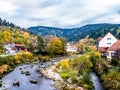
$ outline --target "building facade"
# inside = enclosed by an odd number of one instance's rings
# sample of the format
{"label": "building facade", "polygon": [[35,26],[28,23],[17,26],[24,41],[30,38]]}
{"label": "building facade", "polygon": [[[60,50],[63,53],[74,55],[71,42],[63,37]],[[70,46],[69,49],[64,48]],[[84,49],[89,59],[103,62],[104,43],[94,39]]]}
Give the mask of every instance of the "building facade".
{"label": "building facade", "polygon": [[119,58],[120,54],[119,55],[120,49],[120,40],[119,40],[109,32],[108,34],[103,37],[103,38],[99,40],[98,49],[98,50],[101,54],[102,57],[106,57],[108,59],[112,59],[113,57],[118,58]]}
{"label": "building facade", "polygon": [[4,47],[4,53],[7,54],[13,55],[17,53],[17,52],[26,51],[27,51],[27,47],[26,49],[25,45],[19,44],[15,44],[12,42],[8,42],[6,43],[5,43],[3,47]]}

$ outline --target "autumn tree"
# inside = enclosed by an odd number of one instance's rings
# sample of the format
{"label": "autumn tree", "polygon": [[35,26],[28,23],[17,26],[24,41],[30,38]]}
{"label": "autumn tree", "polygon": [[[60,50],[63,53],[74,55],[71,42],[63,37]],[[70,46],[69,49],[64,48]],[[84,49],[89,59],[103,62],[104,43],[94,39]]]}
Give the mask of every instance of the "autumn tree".
{"label": "autumn tree", "polygon": [[27,32],[23,32],[23,36],[24,40],[23,38],[24,42],[23,40],[24,44],[25,46],[26,44],[26,47],[30,49],[30,41],[32,37],[33,36],[29,36],[31,35]]}
{"label": "autumn tree", "polygon": [[29,43],[30,47],[30,52],[34,52],[37,46],[37,37],[33,36],[30,38],[30,45]]}
{"label": "autumn tree", "polygon": [[64,46],[63,47],[64,42],[62,42],[60,38],[52,36],[51,35],[48,39],[48,36],[46,40],[45,38],[46,42],[46,51],[52,56],[56,54],[64,54],[62,53],[66,50],[63,50]]}
{"label": "autumn tree", "polygon": [[62,46],[63,48],[61,40],[59,38],[55,38],[53,43],[54,45],[54,53],[57,54],[62,54],[63,51],[61,50],[63,49]]}
{"label": "autumn tree", "polygon": [[11,32],[10,34],[9,30],[4,30],[3,35],[4,39],[6,42],[11,41]]}
{"label": "autumn tree", "polygon": [[40,34],[39,36],[38,34],[37,39],[37,49],[39,53],[43,53],[44,51],[45,44],[43,39]]}
{"label": "autumn tree", "polygon": [[62,45],[62,53],[65,54],[66,53],[66,49],[67,43],[66,38],[62,37],[60,38]]}

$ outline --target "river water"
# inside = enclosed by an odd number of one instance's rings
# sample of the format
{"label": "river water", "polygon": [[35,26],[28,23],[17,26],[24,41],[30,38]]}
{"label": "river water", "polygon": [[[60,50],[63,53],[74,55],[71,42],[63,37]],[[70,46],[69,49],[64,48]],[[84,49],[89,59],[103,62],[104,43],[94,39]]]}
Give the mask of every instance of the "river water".
{"label": "river water", "polygon": [[93,83],[95,89],[93,90],[104,90],[102,85],[99,79],[95,73],[93,72],[91,72],[90,75],[90,77]]}
{"label": "river water", "polygon": [[[0,89],[1,90],[5,90],[3,89],[8,90],[56,90],[53,86],[55,82],[51,80],[46,78],[38,72],[39,68],[42,67],[46,66],[52,63],[49,62],[47,63],[42,63],[44,64],[39,63],[35,64],[21,65],[15,68],[13,72],[10,73],[2,78],[2,83],[3,85]],[[26,76],[26,74],[21,74],[21,71],[29,71],[31,75]],[[18,81],[20,82],[20,86],[19,87],[17,86],[13,86],[13,83]],[[32,80],[36,80],[38,83],[37,84],[33,84],[30,82],[29,81]]]}

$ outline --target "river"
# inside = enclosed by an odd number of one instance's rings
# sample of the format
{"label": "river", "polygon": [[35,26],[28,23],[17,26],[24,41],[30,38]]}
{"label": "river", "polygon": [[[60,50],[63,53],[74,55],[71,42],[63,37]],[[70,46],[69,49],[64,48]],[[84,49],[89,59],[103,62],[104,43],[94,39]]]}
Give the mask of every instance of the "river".
{"label": "river", "polygon": [[90,75],[90,77],[93,83],[95,89],[93,90],[104,90],[104,89],[99,79],[95,73],[93,72],[91,72]]}
{"label": "river", "polygon": [[[55,82],[51,80],[46,78],[38,72],[38,71],[40,67],[44,67],[52,63],[49,62],[41,64],[43,63],[38,63],[38,62],[35,64],[30,64],[24,65],[24,64],[19,66],[14,69],[14,71],[8,74],[1,79],[3,80],[1,80],[3,85],[2,86],[1,88],[0,86],[0,90],[56,90],[53,86]],[[31,74],[27,76],[26,74],[21,74],[21,71],[29,71],[30,73]],[[20,86],[13,86],[13,83],[18,81],[20,82]],[[32,84],[34,83],[28,82],[31,80],[35,80],[39,83],[36,84]]]}

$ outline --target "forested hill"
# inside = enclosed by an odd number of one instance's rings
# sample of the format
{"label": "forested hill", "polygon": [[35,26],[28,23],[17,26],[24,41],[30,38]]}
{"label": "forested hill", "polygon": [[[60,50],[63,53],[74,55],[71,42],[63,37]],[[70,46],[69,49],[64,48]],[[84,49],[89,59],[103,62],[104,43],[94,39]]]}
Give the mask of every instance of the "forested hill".
{"label": "forested hill", "polygon": [[18,26],[4,19],[1,19],[0,17],[0,27],[4,28],[5,27],[9,28],[7,27],[17,29],[25,30],[25,29]]}
{"label": "forested hill", "polygon": [[110,32],[118,38],[119,38],[119,32],[117,31],[120,31],[119,28],[120,28],[120,24],[111,24],[103,23],[101,24],[91,24],[76,28],[66,29],[58,28],[50,27],[40,26],[32,27],[28,28],[29,31],[35,34],[41,34],[42,36],[51,35],[55,35],[61,37],[61,36],[66,37],[68,41],[77,41],[81,39],[81,38],[85,38],[88,34],[89,36],[90,37],[95,39],[101,36],[103,36],[109,32]]}
{"label": "forested hill", "polygon": [[26,30],[19,27],[14,24],[8,22],[8,21],[0,19],[0,54],[3,54],[4,47],[3,47],[5,43],[10,42],[12,42],[16,44],[22,44],[26,46],[27,48],[28,49],[32,51],[33,50],[29,48],[32,48],[34,47],[34,43],[32,43],[36,41],[36,37],[33,36],[35,35],[32,35]]}

